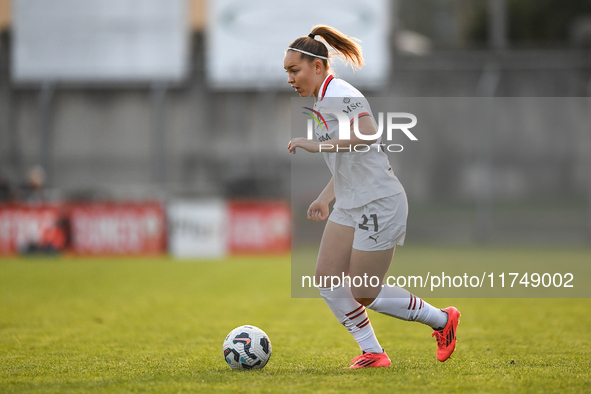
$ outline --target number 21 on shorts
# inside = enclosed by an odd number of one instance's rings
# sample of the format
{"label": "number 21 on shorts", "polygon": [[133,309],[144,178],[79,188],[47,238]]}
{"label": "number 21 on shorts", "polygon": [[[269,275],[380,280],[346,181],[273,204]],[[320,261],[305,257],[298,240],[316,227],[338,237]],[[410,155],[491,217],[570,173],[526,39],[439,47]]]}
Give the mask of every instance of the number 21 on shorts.
{"label": "number 21 on shorts", "polygon": [[[367,225],[370,219],[364,214],[362,216],[363,221],[364,222],[358,225],[360,229],[365,230],[369,230],[369,228]],[[378,221],[377,214],[370,214],[370,217],[373,223],[373,231],[376,232],[378,231]]]}

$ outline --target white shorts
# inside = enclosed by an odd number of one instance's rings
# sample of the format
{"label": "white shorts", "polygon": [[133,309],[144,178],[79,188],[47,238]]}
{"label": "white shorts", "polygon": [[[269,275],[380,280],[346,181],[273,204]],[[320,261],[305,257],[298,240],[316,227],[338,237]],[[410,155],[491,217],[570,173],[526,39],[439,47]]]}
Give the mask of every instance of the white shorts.
{"label": "white shorts", "polygon": [[364,206],[350,209],[334,208],[329,217],[329,220],[335,223],[355,228],[353,244],[353,248],[362,251],[374,251],[387,250],[393,248],[397,245],[403,245],[406,232],[406,224],[408,212],[408,205],[405,192],[394,195],[378,199],[371,202]]}

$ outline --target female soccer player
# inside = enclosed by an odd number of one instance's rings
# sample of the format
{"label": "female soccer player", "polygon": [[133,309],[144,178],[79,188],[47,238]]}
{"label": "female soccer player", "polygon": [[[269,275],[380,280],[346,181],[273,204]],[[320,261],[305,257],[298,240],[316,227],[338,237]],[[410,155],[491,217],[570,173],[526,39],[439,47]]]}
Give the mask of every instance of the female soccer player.
{"label": "female soccer player", "polygon": [[[288,150],[295,155],[297,147],[313,153],[322,151],[333,176],[319,196],[308,208],[307,219],[314,221],[328,220],[321,241],[315,272],[316,283],[325,283],[319,287],[320,293],[340,323],[344,325],[360,346],[362,354],[352,359],[350,369],[391,366],[391,361],[377,339],[364,307],[407,321],[417,321],[432,327],[437,340],[437,357],[439,361],[446,361],[455,349],[457,328],[460,314],[456,308],[437,309],[401,287],[382,286],[384,277],[393,257],[395,246],[403,244],[406,232],[407,202],[405,191],[393,172],[386,155],[379,147],[381,139],[370,137],[376,135],[376,124],[367,101],[361,93],[351,85],[331,74],[328,49],[325,44],[315,38],[319,36],[354,68],[360,68],[364,63],[361,48],[352,38],[329,26],[319,25],[314,27],[309,35],[298,38],[289,45],[284,58],[284,67],[288,74],[288,82],[301,97],[315,96],[314,112],[318,116],[322,115],[324,127],[314,126],[319,142],[296,137],[288,143]],[[338,139],[338,115],[325,110],[341,110],[349,119],[352,131],[350,139]],[[331,289],[322,278],[349,275],[352,282]],[[381,281],[366,283],[355,279],[370,278],[375,276]],[[336,198],[334,207],[329,216],[329,203]],[[353,132],[356,123],[362,138]]]}

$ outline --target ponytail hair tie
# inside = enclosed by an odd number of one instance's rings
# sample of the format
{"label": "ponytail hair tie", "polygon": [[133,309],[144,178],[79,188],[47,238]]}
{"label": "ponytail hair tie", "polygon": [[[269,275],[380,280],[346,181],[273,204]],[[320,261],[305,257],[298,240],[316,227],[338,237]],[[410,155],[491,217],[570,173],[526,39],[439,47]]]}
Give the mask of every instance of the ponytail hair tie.
{"label": "ponytail hair tie", "polygon": [[315,38],[315,34],[310,33],[308,36],[309,37],[313,39]]}

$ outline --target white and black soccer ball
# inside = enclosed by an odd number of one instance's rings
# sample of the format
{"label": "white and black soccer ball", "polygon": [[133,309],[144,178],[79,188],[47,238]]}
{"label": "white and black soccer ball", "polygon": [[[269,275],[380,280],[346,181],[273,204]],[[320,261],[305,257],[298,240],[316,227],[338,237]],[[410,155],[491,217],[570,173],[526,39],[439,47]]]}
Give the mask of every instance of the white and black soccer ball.
{"label": "white and black soccer ball", "polygon": [[254,326],[244,325],[233,329],[227,336],[223,344],[223,352],[225,360],[231,368],[239,370],[256,369],[264,368],[270,358],[272,351],[271,343],[268,337],[264,331]]}

